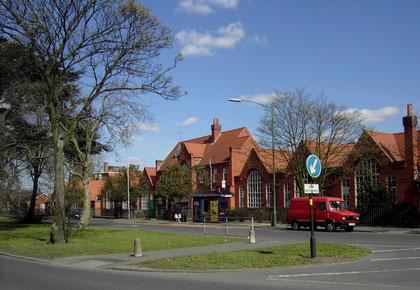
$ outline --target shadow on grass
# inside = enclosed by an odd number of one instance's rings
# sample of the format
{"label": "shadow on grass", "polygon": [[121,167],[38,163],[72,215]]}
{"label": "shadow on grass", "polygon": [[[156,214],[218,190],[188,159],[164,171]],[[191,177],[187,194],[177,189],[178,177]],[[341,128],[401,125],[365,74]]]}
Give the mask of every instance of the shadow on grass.
{"label": "shadow on grass", "polygon": [[29,226],[29,225],[24,223],[13,220],[0,220],[0,230],[11,231],[20,228],[25,228]]}

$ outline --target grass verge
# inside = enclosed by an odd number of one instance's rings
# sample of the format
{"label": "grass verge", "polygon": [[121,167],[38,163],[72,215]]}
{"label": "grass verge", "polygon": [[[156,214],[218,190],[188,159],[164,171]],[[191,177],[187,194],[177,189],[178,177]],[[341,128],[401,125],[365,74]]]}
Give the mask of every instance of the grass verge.
{"label": "grass verge", "polygon": [[47,259],[72,256],[95,255],[133,252],[134,244],[134,239],[141,239],[142,247],[142,251],[148,251],[188,247],[193,247],[245,241],[245,238],[205,237],[198,235],[188,235],[164,233],[136,230],[129,230],[95,227],[90,227],[88,230],[82,231],[73,230],[69,242],[65,244],[57,245],[49,243],[49,225],[43,224],[21,224],[11,220],[4,219],[0,219],[0,251],[25,256]]}
{"label": "grass verge", "polygon": [[183,256],[140,263],[136,266],[158,269],[175,270],[221,270],[244,269],[260,268],[279,267],[287,267],[321,263],[326,261],[331,262],[336,262],[345,260],[358,258],[370,254],[368,250],[352,246],[329,243],[317,243],[317,258],[313,259],[310,258],[310,248],[309,244],[295,244],[254,250],[238,251],[223,253],[217,253],[189,256]]}

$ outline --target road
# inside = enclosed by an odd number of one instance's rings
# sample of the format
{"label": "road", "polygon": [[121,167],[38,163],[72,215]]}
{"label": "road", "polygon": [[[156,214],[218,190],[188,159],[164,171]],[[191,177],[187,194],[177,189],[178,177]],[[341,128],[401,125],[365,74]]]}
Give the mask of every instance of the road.
{"label": "road", "polygon": [[[420,235],[418,231],[409,232],[391,231],[383,232],[379,231],[369,232],[360,230],[350,233],[340,231],[333,233],[317,231],[316,236],[317,242],[335,242],[355,245],[367,248],[372,251],[372,255],[355,262],[339,263],[326,265],[264,270],[230,271],[191,273],[119,271],[99,269],[82,269],[0,255],[0,289],[275,289],[335,289],[339,287],[343,289],[419,289],[420,281]],[[155,224],[130,221],[98,221],[92,222],[98,225],[137,229],[151,229],[164,232],[195,233],[202,233],[203,229],[199,225],[181,224]],[[274,240],[286,243],[309,242],[309,231],[301,231],[297,232],[283,228],[259,227],[255,229],[257,240]],[[224,226],[213,225],[207,228],[209,234],[223,234],[225,230]],[[240,235],[246,234],[249,229],[231,226],[228,233]]]}

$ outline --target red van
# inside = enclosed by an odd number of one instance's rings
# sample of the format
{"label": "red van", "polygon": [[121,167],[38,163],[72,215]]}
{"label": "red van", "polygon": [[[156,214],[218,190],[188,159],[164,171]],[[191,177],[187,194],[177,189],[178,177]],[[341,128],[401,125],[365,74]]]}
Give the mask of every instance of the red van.
{"label": "red van", "polygon": [[[344,228],[346,232],[351,232],[359,221],[360,214],[346,210],[344,200],[340,198],[330,197],[313,197],[313,207],[314,227],[315,231],[318,225],[324,227],[326,231],[330,232],[334,231],[338,228]],[[310,214],[309,199],[307,196],[302,198],[295,198],[291,200],[287,219],[289,224],[291,224],[294,230],[298,230],[302,227],[310,227]]]}

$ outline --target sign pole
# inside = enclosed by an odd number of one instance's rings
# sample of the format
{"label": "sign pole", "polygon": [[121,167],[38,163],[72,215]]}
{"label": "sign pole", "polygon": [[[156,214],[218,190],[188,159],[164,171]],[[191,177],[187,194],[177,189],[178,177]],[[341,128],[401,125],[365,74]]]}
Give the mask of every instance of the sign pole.
{"label": "sign pole", "polygon": [[316,258],[316,242],[314,234],[314,227],[313,208],[313,202],[312,195],[311,193],[309,199],[310,209],[310,213],[311,227],[310,246],[311,258]]}
{"label": "sign pole", "polygon": [[[314,232],[314,228],[313,205],[313,193],[319,193],[319,186],[316,184],[308,184],[308,192],[306,192],[306,188],[304,193],[309,193],[310,218],[311,227],[310,246],[311,258],[316,258],[316,242]],[[317,155],[310,155],[306,161],[306,167],[309,174],[312,178],[316,178],[320,176],[321,170],[321,162]]]}

